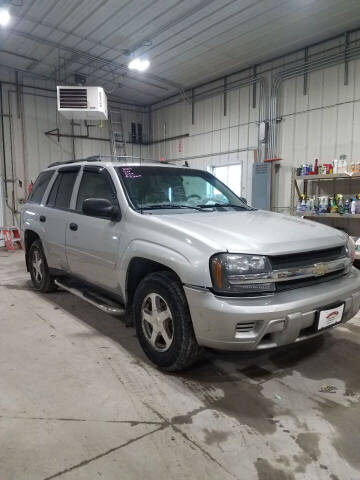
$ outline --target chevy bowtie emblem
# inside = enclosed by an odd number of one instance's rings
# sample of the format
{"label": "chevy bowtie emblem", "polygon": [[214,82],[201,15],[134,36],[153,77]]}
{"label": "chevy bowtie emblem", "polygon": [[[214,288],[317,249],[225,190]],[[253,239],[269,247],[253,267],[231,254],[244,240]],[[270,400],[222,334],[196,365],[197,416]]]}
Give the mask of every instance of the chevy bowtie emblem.
{"label": "chevy bowtie emblem", "polygon": [[326,264],[322,263],[319,263],[314,265],[314,273],[316,276],[320,276],[325,275],[328,271],[328,267]]}

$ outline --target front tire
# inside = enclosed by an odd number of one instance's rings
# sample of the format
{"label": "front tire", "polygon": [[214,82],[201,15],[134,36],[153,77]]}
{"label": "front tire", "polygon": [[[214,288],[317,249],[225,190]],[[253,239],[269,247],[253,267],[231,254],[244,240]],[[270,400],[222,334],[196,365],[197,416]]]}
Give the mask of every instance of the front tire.
{"label": "front tire", "polygon": [[193,364],[200,358],[202,350],[197,343],[193,329],[190,313],[181,284],[172,272],[158,272],[147,275],[141,282],[135,293],[133,306],[136,329],[139,341],[148,358],[159,367],[167,371],[179,371]]}
{"label": "front tire", "polygon": [[45,255],[43,251],[42,245],[39,240],[35,240],[32,244],[30,248],[29,255],[29,266],[30,274],[33,285],[36,290],[45,293],[55,291],[57,287],[54,282],[54,278],[50,274]]}

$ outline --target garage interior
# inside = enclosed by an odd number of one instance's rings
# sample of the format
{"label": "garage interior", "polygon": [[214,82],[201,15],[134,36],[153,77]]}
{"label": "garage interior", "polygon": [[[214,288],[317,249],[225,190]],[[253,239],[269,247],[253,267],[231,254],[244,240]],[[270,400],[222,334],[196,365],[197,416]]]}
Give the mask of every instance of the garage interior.
{"label": "garage interior", "polygon": [[[127,328],[125,316],[115,318],[61,290],[46,296],[33,290],[16,234],[22,207],[40,171],[52,163],[116,154],[177,164],[210,171],[251,205],[287,215],[299,215],[344,230],[357,241],[360,236],[360,209],[350,213],[352,201],[356,210],[360,187],[360,2],[356,0],[14,0],[0,2],[0,282],[0,480],[99,479],[161,479],[356,480],[360,478],[360,317],[310,340],[268,351],[227,353],[208,350],[201,361],[184,372],[168,375],[153,366],[141,350],[133,328]],[[108,103],[108,119],[69,119],[57,109],[57,86],[103,87]],[[323,216],[315,215],[312,197],[336,197],[336,201]],[[146,71],[129,69],[130,62],[140,58],[150,62]],[[266,166],[266,184],[256,181],[258,164]],[[320,176],[332,174],[335,181],[322,182]]]}

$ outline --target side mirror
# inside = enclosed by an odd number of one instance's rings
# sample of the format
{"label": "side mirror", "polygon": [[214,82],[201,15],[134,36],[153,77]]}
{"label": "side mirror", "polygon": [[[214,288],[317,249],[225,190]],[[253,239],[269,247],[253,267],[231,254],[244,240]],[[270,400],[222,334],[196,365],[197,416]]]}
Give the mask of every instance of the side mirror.
{"label": "side mirror", "polygon": [[240,200],[247,205],[247,199],[244,197],[240,197]]}
{"label": "side mirror", "polygon": [[118,221],[121,217],[121,213],[119,207],[112,205],[108,199],[100,198],[88,198],[83,201],[82,211],[86,215],[90,216],[107,218],[113,221]]}

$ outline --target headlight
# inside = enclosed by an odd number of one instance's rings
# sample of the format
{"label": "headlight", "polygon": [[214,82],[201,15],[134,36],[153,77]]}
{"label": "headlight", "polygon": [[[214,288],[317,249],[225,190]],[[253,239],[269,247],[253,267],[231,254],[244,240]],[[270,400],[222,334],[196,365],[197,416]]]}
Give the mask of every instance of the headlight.
{"label": "headlight", "polygon": [[345,248],[346,254],[351,260],[353,263],[355,259],[355,243],[351,237],[349,236],[348,235],[347,242]]}
{"label": "headlight", "polygon": [[271,292],[275,291],[275,283],[266,283],[266,280],[271,280],[271,266],[268,258],[264,256],[239,254],[223,254],[214,255],[210,260],[210,268],[213,286],[215,291],[225,293],[252,293]]}

